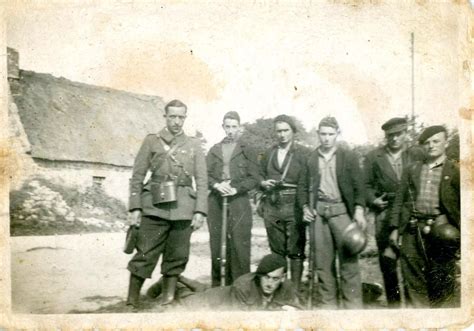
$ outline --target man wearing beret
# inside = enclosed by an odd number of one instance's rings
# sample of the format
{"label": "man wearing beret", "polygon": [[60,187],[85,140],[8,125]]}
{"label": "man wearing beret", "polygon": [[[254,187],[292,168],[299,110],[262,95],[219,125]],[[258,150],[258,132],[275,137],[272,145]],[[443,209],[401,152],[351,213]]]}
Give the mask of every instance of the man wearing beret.
{"label": "man wearing beret", "polygon": [[163,291],[160,303],[164,305],[173,303],[178,277],[185,269],[189,256],[191,231],[200,228],[207,212],[207,174],[205,157],[199,140],[186,136],[182,129],[187,114],[187,106],[179,100],[173,100],[165,106],[166,127],[156,134],[149,134],[145,139],[136,157],[130,182],[130,191],[129,208],[131,221],[139,225],[137,252],[128,264],[128,269],[131,273],[127,301],[127,305],[138,308],[140,290],[146,278],[150,278],[162,254],[161,273],[163,277]]}
{"label": "man wearing beret", "polygon": [[438,125],[426,128],[419,138],[420,145],[425,149],[426,160],[416,162],[407,168],[403,175],[400,187],[396,195],[391,215],[390,224],[393,230],[390,239],[395,246],[401,235],[401,263],[405,286],[407,290],[407,303],[413,308],[444,307],[459,306],[455,278],[455,262],[460,239],[459,233],[460,227],[460,173],[458,167],[446,157],[446,149],[448,144],[446,128]]}
{"label": "man wearing beret", "polygon": [[[301,178],[298,187],[298,200],[304,211],[304,221],[309,222],[314,222],[314,237],[315,245],[314,258],[319,284],[318,288],[322,308],[326,309],[341,306],[346,309],[362,309],[362,287],[357,254],[353,254],[344,247],[344,233],[354,221],[364,231],[366,227],[366,222],[364,214],[365,200],[363,178],[357,156],[351,151],[338,147],[336,143],[340,131],[337,120],[333,117],[328,116],[321,120],[318,127],[318,133],[320,145],[309,157],[305,172]],[[339,259],[341,281],[338,285],[336,271],[336,253]],[[342,294],[342,302],[338,302],[338,293]],[[314,193],[314,201],[309,197]]]}
{"label": "man wearing beret", "polygon": [[189,296],[182,300],[182,308],[193,311],[198,310],[241,310],[245,311],[260,310],[282,310],[301,309],[295,290],[291,282],[286,280],[287,262],[283,256],[276,254],[270,254],[263,257],[258,266],[256,272],[243,275],[236,279],[232,285],[223,287],[213,288],[206,291]]}
{"label": "man wearing beret", "polygon": [[[233,110],[224,115],[222,126],[226,134],[225,138],[211,148],[207,156],[208,181],[210,190],[209,201],[208,228],[209,226],[212,266],[212,286],[229,285],[236,279],[242,275],[250,272],[250,251],[251,243],[252,211],[249,199],[248,192],[258,186],[258,167],[256,154],[252,148],[240,140],[241,131],[239,114]],[[228,205],[227,210],[226,248],[225,284],[221,284],[220,269],[220,261],[222,245],[221,241],[223,209],[223,197],[226,197]]]}
{"label": "man wearing beret", "polygon": [[379,252],[379,261],[380,267],[383,277],[385,290],[388,306],[395,308],[400,307],[400,296],[399,281],[397,275],[397,264],[398,254],[397,247],[390,246],[389,237],[391,232],[390,228],[389,217],[390,212],[396,192],[400,184],[403,169],[413,162],[422,159],[423,153],[419,148],[407,148],[407,120],[404,118],[392,118],[382,125],[382,129],[385,133],[386,145],[376,149],[368,154],[365,160],[364,167],[366,175],[366,196],[367,204],[371,210],[375,213],[376,240]]}
{"label": "man wearing beret", "polygon": [[274,120],[274,131],[278,139],[278,143],[266,151],[262,157],[260,170],[261,180],[260,185],[264,193],[264,207],[263,216],[271,251],[284,257],[289,258],[291,279],[296,289],[299,291],[303,268],[305,240],[305,225],[302,220],[302,211],[296,203],[296,189],[302,170],[305,166],[309,149],[295,142],[294,137],[297,129],[293,119],[287,115],[279,115]]}

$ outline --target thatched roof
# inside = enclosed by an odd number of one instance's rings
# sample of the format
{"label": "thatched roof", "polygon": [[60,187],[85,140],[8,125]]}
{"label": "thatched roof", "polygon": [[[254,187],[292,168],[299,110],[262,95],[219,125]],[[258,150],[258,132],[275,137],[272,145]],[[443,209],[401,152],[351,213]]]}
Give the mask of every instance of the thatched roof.
{"label": "thatched roof", "polygon": [[147,134],[159,131],[164,124],[163,113],[164,104],[161,97],[134,94],[122,91],[79,83],[50,75],[20,70],[19,91],[13,95],[23,125],[31,145],[31,153],[33,157],[51,160],[59,160],[93,162],[123,166],[131,166],[142,141]]}

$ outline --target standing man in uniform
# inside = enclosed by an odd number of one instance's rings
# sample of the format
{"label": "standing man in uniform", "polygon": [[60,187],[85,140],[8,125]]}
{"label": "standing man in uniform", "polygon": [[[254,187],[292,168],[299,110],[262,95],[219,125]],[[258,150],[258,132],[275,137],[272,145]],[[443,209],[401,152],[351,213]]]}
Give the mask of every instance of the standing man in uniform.
{"label": "standing man in uniform", "polygon": [[459,306],[459,297],[456,292],[455,264],[460,242],[460,175],[459,168],[446,157],[446,149],[448,144],[446,128],[438,125],[426,128],[420,136],[419,141],[426,153],[426,159],[415,163],[406,169],[403,175],[401,185],[396,195],[390,221],[393,231],[390,237],[393,245],[397,245],[401,235],[401,263],[404,281],[407,291],[407,303],[414,308],[445,307],[452,307]]}
{"label": "standing man in uniform", "polygon": [[[210,235],[210,240],[212,264],[212,286],[231,285],[233,281],[242,275],[250,272],[250,251],[251,243],[252,211],[249,199],[248,192],[258,186],[258,168],[256,154],[251,147],[240,141],[241,131],[239,114],[233,110],[224,115],[222,126],[225,132],[226,136],[222,141],[212,147],[207,156],[207,162],[210,193],[209,198],[209,207],[208,224]],[[220,271],[220,261],[222,245],[221,241],[223,209],[223,197],[227,198],[228,203],[227,218],[227,244],[225,276],[225,284],[221,284]]]}
{"label": "standing man in uniform", "polygon": [[[310,155],[305,173],[302,177],[298,189],[298,199],[304,211],[304,219],[308,222],[315,222],[315,250],[314,255],[319,285],[318,290],[323,308],[338,308],[338,291],[343,295],[341,305],[347,309],[362,309],[362,287],[357,254],[351,254],[344,246],[344,231],[355,221],[361,229],[365,230],[366,222],[364,214],[365,200],[363,179],[357,156],[353,152],[337,147],[336,142],[340,132],[338,123],[335,118],[327,116],[321,120],[318,127],[320,146]],[[336,271],[336,253],[339,259],[341,281],[338,286]],[[314,194],[314,206],[310,206],[309,201],[310,188]]]}
{"label": "standing man in uniform", "polygon": [[396,192],[400,184],[403,169],[413,162],[422,159],[423,153],[419,149],[413,148],[407,149],[407,120],[404,118],[393,118],[384,123],[381,127],[385,134],[386,141],[386,145],[376,149],[368,154],[365,160],[366,184],[366,192],[367,204],[371,210],[375,213],[376,240],[379,252],[379,261],[380,267],[383,277],[385,290],[388,306],[394,308],[400,308],[400,295],[399,282],[397,274],[397,268],[398,252],[397,247],[390,246],[389,237],[391,233],[389,215],[392,207]]}
{"label": "standing man in uniform", "polygon": [[296,143],[294,137],[297,130],[293,119],[287,115],[279,115],[274,120],[274,130],[278,140],[277,144],[265,152],[261,160],[260,174],[262,178],[260,185],[264,192],[264,209],[263,216],[268,237],[271,251],[290,260],[290,276],[295,288],[299,291],[303,268],[305,240],[305,225],[302,220],[302,211],[296,203],[296,190],[302,171],[305,166],[309,150],[305,147]]}
{"label": "standing man in uniform", "polygon": [[146,278],[150,278],[161,255],[162,255],[161,273],[163,277],[163,289],[161,305],[173,303],[178,277],[185,269],[189,256],[191,233],[202,225],[207,213],[207,174],[205,158],[199,140],[186,136],[182,129],[187,113],[187,106],[179,100],[173,100],[165,106],[166,127],[157,134],[149,134],[144,141],[135,160],[130,186],[129,210],[132,221],[140,224],[138,233],[137,252],[128,264],[128,269],[131,273],[128,294],[127,305],[138,307],[140,290]]}

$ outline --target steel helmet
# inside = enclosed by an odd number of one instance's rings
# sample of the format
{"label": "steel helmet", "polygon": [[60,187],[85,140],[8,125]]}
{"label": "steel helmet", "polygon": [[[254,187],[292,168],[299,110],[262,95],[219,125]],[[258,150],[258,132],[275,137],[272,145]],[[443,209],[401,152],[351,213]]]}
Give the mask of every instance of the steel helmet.
{"label": "steel helmet", "polygon": [[460,231],[454,226],[448,223],[432,226],[431,235],[433,239],[443,246],[449,246],[455,248],[459,247],[460,241]]}
{"label": "steel helmet", "polygon": [[356,255],[363,251],[366,246],[368,241],[366,235],[354,221],[344,230],[343,235],[343,249],[351,255]]}

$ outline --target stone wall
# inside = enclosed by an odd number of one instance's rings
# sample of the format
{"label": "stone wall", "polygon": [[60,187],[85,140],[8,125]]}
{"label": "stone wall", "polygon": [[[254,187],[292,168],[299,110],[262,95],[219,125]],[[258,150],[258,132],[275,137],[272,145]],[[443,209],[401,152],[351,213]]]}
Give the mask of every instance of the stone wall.
{"label": "stone wall", "polygon": [[87,163],[83,162],[55,161],[35,159],[37,167],[35,174],[56,183],[63,183],[76,188],[81,192],[85,192],[87,188],[94,186],[101,186],[105,193],[110,196],[118,199],[126,204],[128,203],[129,180],[132,174],[132,169],[128,167],[119,167],[108,165]]}

